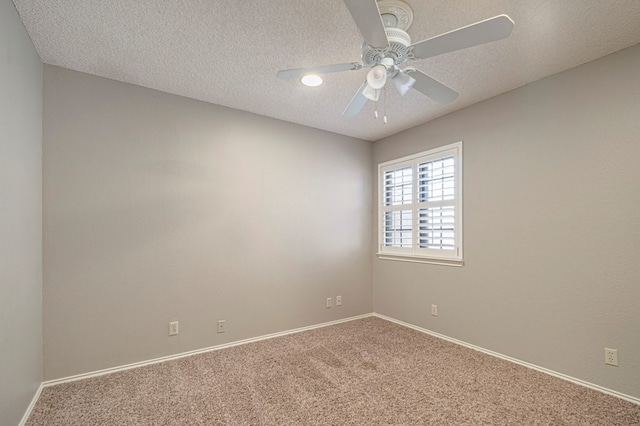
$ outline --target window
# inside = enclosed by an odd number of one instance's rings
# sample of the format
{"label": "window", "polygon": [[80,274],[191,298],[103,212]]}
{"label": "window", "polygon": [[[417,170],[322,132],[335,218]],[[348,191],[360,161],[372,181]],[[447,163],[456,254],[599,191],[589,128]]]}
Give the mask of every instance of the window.
{"label": "window", "polygon": [[385,259],[444,264],[462,266],[462,141],[453,144],[384,163],[379,165],[379,257]]}

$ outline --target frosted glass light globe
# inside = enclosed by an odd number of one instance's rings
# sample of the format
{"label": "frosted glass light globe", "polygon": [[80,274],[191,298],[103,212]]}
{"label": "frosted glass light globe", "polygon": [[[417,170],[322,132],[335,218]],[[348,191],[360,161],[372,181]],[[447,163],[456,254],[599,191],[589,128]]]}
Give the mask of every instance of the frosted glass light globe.
{"label": "frosted glass light globe", "polygon": [[367,81],[369,85],[374,89],[379,89],[383,87],[386,82],[387,76],[387,68],[383,65],[376,65],[371,69],[367,75]]}

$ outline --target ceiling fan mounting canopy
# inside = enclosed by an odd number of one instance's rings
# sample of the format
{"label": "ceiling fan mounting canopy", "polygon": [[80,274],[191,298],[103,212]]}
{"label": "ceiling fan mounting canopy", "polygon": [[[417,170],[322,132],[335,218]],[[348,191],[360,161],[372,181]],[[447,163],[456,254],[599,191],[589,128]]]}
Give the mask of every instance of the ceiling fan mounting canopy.
{"label": "ceiling fan mounting canopy", "polygon": [[399,0],[378,0],[378,8],[385,27],[391,27],[398,28],[405,31],[411,26],[413,19],[413,12],[409,5],[403,1]]}
{"label": "ceiling fan mounting canopy", "polygon": [[402,97],[412,88],[442,104],[451,102],[457,98],[457,92],[424,73],[411,66],[400,70],[399,66],[410,60],[426,59],[447,53],[503,39],[511,34],[514,24],[507,15],[500,15],[412,44],[411,38],[406,32],[413,20],[413,12],[407,4],[399,0],[343,0],[364,39],[361,52],[361,62],[345,63],[279,71],[276,76],[282,79],[299,78],[312,74],[324,74],[345,71],[354,71],[366,67],[371,68],[367,75],[367,79],[360,87],[342,114],[348,117],[357,114],[369,99],[377,102],[382,88],[390,79]]}

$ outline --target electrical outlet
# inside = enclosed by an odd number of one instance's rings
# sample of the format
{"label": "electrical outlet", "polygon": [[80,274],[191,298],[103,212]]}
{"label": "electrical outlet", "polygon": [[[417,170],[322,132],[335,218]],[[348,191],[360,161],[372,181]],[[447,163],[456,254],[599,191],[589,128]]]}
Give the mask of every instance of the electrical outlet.
{"label": "electrical outlet", "polygon": [[617,349],[614,349],[604,348],[605,358],[605,363],[609,365],[616,366],[618,366],[618,356]]}
{"label": "electrical outlet", "polygon": [[170,336],[177,335],[179,332],[179,325],[178,321],[174,321],[169,323],[169,334]]}
{"label": "electrical outlet", "polygon": [[226,321],[224,320],[219,320],[217,323],[217,333],[225,333],[226,329]]}
{"label": "electrical outlet", "polygon": [[326,299],[326,308],[331,308],[332,306],[332,298],[330,297]]}
{"label": "electrical outlet", "polygon": [[342,298],[339,294],[339,296],[336,296],[336,306],[341,306],[342,304]]}
{"label": "electrical outlet", "polygon": [[431,315],[433,316],[437,316],[438,314],[438,310],[437,305],[433,305],[432,303],[431,310]]}

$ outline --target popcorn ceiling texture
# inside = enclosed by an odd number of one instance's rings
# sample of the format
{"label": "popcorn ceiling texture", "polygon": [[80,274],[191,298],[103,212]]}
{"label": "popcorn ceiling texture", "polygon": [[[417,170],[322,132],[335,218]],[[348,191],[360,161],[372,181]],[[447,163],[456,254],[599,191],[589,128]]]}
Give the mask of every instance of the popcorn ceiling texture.
{"label": "popcorn ceiling texture", "polygon": [[289,425],[331,424],[336,425],[411,424],[455,425],[464,424],[519,425],[543,424],[592,425],[640,425],[640,406],[374,317],[300,333],[45,388],[26,425],[236,425],[240,424]]}
{"label": "popcorn ceiling texture", "polygon": [[[358,61],[362,39],[342,0],[305,1],[293,0],[178,0],[108,0],[97,2],[82,2],[71,0],[13,0],[43,62],[67,68],[367,140],[377,140],[488,98],[636,44],[640,42],[640,2],[636,0],[603,1],[599,0],[515,0],[507,2],[498,0],[466,1],[407,0],[414,12],[414,22],[408,31],[414,43],[506,12],[515,22],[515,29],[510,39],[411,63],[461,93],[454,103],[442,106],[413,90],[402,98],[391,87],[386,104],[389,124],[373,118],[373,103],[369,102],[357,117],[345,118],[340,115],[367,74],[367,69],[327,75],[323,86],[308,89],[297,82],[276,80],[277,70]],[[378,108],[384,110],[385,101]]]}

